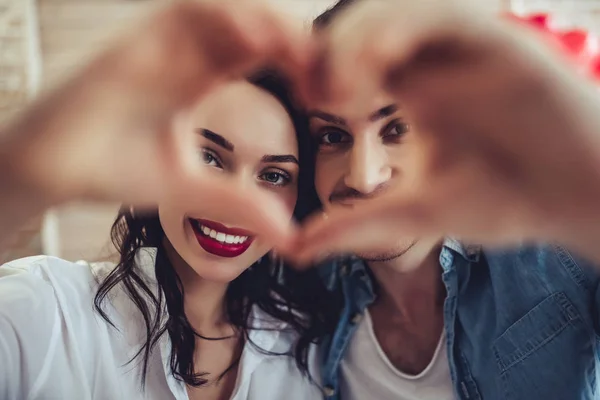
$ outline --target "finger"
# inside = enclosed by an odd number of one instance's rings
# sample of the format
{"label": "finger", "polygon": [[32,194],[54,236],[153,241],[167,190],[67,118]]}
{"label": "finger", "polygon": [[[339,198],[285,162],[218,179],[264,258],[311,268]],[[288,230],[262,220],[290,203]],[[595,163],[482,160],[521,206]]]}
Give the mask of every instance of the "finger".
{"label": "finger", "polygon": [[261,1],[206,1],[178,2],[166,8],[135,33],[122,40],[119,46],[100,56],[87,71],[103,77],[103,81],[110,81],[112,89],[118,88],[122,93],[138,94],[151,115],[166,115],[190,104],[223,80],[242,77],[258,67],[272,63],[292,73],[306,61],[308,44],[310,40],[301,23],[281,14]]}
{"label": "finger", "polygon": [[[361,108],[360,99],[371,99],[375,92],[385,86],[389,73],[394,70],[400,70],[412,61],[424,45],[441,39],[456,38],[465,38],[481,40],[480,25],[485,25],[489,18],[479,5],[470,3],[467,8],[464,2],[448,2],[431,0],[420,2],[391,2],[377,1],[360,3],[347,9],[331,27],[327,34],[325,49],[327,62],[320,64],[325,64],[328,100],[348,105],[347,113]],[[483,32],[489,32],[494,30],[487,27]],[[357,81],[356,76],[362,77]]]}
{"label": "finger", "polygon": [[405,235],[412,237],[423,235],[435,229],[432,211],[422,203],[405,201],[402,205],[398,200],[392,198],[383,200],[374,200],[372,204],[359,206],[351,210],[337,210],[328,214],[327,218],[316,216],[312,217],[303,227],[294,249],[288,256],[301,265],[306,265],[310,262],[328,257],[334,254],[386,250],[397,243],[398,239]]}
{"label": "finger", "polygon": [[[261,1],[244,2],[234,1],[222,1],[217,3],[210,3],[211,21],[205,22],[204,27],[194,24],[195,32],[200,41],[200,46],[205,49],[211,63],[218,74],[226,75],[243,73],[263,63],[273,63],[287,67],[296,67],[306,62],[307,49],[310,39],[302,27],[302,23]],[[197,11],[203,15],[197,17],[204,21],[206,12],[203,7]],[[213,35],[220,35],[217,41]]]}
{"label": "finger", "polygon": [[[171,176],[163,193],[148,193],[144,195],[157,196],[160,204],[169,204],[190,212],[197,210],[211,210],[211,215],[216,219],[224,221],[235,221],[236,226],[246,229],[261,237],[261,241],[268,243],[272,246],[284,249],[288,248],[296,236],[296,228],[292,220],[292,211],[286,205],[259,189],[249,188],[243,192],[239,190],[239,186],[226,177],[214,176],[205,172],[196,170],[190,173]],[[136,196],[133,200],[139,203],[141,199]]]}
{"label": "finger", "polygon": [[[179,84],[183,91],[191,91],[190,97],[195,101],[191,103],[178,104],[175,112],[179,112],[181,107],[193,105],[214,86],[225,80],[245,78],[256,69],[266,67],[277,70],[290,82],[294,82],[306,67],[311,49],[309,37],[298,20],[279,12],[261,1],[230,1],[208,2],[192,3],[182,8],[177,8],[174,19],[180,19],[177,26],[183,26],[192,38],[194,45],[190,47],[195,53],[199,48],[201,58],[199,67],[193,69],[190,79]],[[185,145],[189,144],[190,135],[180,134],[172,135],[170,130],[162,130],[169,135],[163,141],[175,141],[162,147],[166,150],[174,149],[171,154],[178,155],[185,154],[190,156],[189,146],[187,152]],[[206,84],[198,83],[208,79],[210,82]]]}
{"label": "finger", "polygon": [[[267,32],[266,36],[267,40],[261,44],[260,54],[254,64],[261,68],[268,68],[284,78],[289,85],[296,100],[303,102],[305,98],[303,94],[310,63],[314,56],[315,46],[314,40],[304,27],[303,21],[292,15],[288,15],[284,8],[278,9],[265,8],[259,16],[259,27]],[[246,68],[244,76],[247,76],[247,72],[253,68]]]}
{"label": "finger", "polygon": [[314,51],[314,41],[310,35],[304,27],[304,22],[293,15],[288,14],[284,8],[278,9],[265,8],[261,16],[261,26],[268,31],[268,41],[263,45],[266,52],[266,61],[260,61],[264,64],[274,67],[293,81],[304,74],[310,61]]}
{"label": "finger", "polygon": [[[208,183],[206,178],[202,178],[203,183],[211,190],[198,190],[197,196],[204,206],[210,209],[220,210],[223,214],[222,220],[229,220],[236,221],[236,225],[242,226],[260,236],[261,240],[273,247],[286,249],[293,240],[296,234],[296,228],[292,219],[292,210],[286,207],[284,203],[258,189],[249,189],[243,192],[234,189],[234,185],[227,182],[216,182],[217,179],[210,179]],[[191,197],[181,197],[186,200]],[[187,194],[193,196],[194,192]],[[193,206],[190,201],[189,207]]]}

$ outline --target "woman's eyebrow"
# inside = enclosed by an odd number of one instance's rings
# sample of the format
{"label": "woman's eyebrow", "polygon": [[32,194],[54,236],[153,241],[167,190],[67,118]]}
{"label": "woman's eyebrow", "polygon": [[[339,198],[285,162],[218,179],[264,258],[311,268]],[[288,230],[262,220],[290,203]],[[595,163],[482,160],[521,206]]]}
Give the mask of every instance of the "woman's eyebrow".
{"label": "woman's eyebrow", "polygon": [[222,136],[210,130],[201,128],[196,131],[202,135],[202,136],[228,151],[233,152],[234,150],[234,145],[229,141]]}
{"label": "woman's eyebrow", "polygon": [[287,155],[266,155],[262,157],[261,161],[267,163],[294,163],[298,165],[299,165],[299,162],[296,156],[289,154]]}

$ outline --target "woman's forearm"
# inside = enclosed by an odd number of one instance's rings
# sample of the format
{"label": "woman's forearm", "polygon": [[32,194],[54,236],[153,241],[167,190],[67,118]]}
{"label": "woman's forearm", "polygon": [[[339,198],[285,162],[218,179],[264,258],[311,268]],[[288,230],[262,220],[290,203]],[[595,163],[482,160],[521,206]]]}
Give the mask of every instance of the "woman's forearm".
{"label": "woman's forearm", "polygon": [[19,172],[24,162],[23,157],[17,149],[10,145],[11,141],[7,140],[7,136],[3,136],[0,142],[0,252],[5,250],[11,239],[27,222],[43,213],[47,208],[51,206],[51,202],[38,190],[33,185],[26,182]]}

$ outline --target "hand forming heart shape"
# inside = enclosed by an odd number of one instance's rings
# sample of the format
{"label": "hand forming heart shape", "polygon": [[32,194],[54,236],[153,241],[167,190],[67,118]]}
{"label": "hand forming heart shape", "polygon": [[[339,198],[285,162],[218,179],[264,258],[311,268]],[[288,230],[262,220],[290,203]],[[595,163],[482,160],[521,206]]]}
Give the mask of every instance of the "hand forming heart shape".
{"label": "hand forming heart shape", "polygon": [[[19,198],[38,198],[37,209],[72,199],[111,200],[148,205],[175,198],[182,203],[200,201],[239,211],[236,218],[273,242],[281,253],[304,262],[326,251],[353,251],[381,244],[407,231],[417,235],[451,235],[483,243],[504,244],[520,240],[559,240],[597,258],[594,239],[598,237],[598,201],[600,197],[600,104],[592,84],[574,73],[566,61],[540,43],[534,32],[491,15],[474,4],[430,0],[417,2],[363,2],[349,8],[329,30],[313,36],[261,3],[216,1],[185,2],[168,7],[135,34],[123,39],[64,85],[47,94],[4,131],[0,145],[3,187]],[[382,87],[396,97],[420,132],[415,167],[418,178],[413,186],[397,188],[359,208],[331,211],[327,219],[313,218],[301,228],[288,225],[280,207],[257,192],[240,194],[228,188],[227,180],[204,175],[192,168],[187,138],[168,132],[178,113],[218,84],[243,74],[261,64],[275,64],[293,79],[304,102],[342,106],[352,115]],[[3,228],[18,220],[19,212],[1,216]]]}

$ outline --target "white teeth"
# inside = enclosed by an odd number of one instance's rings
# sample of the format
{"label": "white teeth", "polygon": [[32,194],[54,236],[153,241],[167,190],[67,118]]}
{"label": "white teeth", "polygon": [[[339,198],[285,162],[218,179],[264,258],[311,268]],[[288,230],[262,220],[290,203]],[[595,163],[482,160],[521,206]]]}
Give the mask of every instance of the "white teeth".
{"label": "white teeth", "polygon": [[248,236],[241,236],[231,235],[220,232],[215,231],[214,229],[209,228],[205,226],[199,226],[203,234],[212,238],[220,242],[230,244],[240,244],[245,242],[248,238]]}

